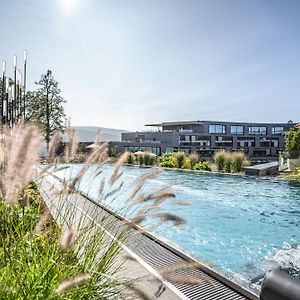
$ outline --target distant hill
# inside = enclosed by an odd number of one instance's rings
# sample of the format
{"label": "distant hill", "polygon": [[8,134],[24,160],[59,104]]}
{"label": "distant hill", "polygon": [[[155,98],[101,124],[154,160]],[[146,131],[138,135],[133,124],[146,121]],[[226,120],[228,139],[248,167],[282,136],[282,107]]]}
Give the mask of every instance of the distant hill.
{"label": "distant hill", "polygon": [[[100,132],[100,140],[103,141],[120,141],[121,139],[121,133],[126,132],[128,132],[125,130],[115,129],[99,127],[85,126],[71,126],[75,129],[79,142],[90,142],[92,143],[95,139],[98,132]],[[64,134],[63,140],[65,141],[66,140],[66,136]]]}

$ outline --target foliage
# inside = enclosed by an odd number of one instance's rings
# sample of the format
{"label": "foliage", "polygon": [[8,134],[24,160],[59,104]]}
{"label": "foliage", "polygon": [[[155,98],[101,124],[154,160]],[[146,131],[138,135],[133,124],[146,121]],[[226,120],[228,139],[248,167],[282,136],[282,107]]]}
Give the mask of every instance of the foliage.
{"label": "foliage", "polygon": [[191,162],[189,157],[187,155],[184,160],[184,163],[182,168],[185,169],[189,169],[190,171],[191,167]]}
{"label": "foliage", "polygon": [[224,171],[228,173],[231,173],[232,169],[233,159],[232,153],[228,152],[227,153],[226,151],[225,156]]}
{"label": "foliage", "polygon": [[245,164],[246,166],[246,155],[242,152],[235,152],[233,153],[232,154],[232,171],[236,173],[240,173],[242,170],[242,168]]}
{"label": "foliage", "polygon": [[176,152],[173,156],[173,161],[176,167],[177,168],[181,168],[179,169],[183,168],[185,159],[186,156],[184,152],[180,151],[178,152]]}
{"label": "foliage", "polygon": [[228,152],[223,150],[215,153],[214,157],[214,161],[217,169],[219,171],[223,171],[229,173],[233,172],[232,171],[236,173],[240,173],[242,171],[242,167],[250,164],[250,162],[246,160],[246,155],[242,152]]}
{"label": "foliage", "polygon": [[162,167],[174,168],[175,166],[175,165],[173,161],[173,153],[164,153],[160,159],[160,161],[159,165]]}
{"label": "foliage", "polygon": [[150,153],[146,152],[143,154],[143,157],[144,165],[149,166],[150,165],[151,157]]}
{"label": "foliage", "polygon": [[135,162],[135,161],[140,165],[151,166],[155,164],[156,162],[156,157],[150,152],[146,152],[136,155],[134,155],[131,153],[128,154],[127,163],[130,164],[134,164]]}
{"label": "foliage", "polygon": [[155,156],[151,155],[149,161],[149,165],[154,166],[152,165],[156,165],[157,160]]}
{"label": "foliage", "polygon": [[34,123],[38,125],[41,129],[44,135],[44,138],[47,144],[48,149],[51,136],[57,131],[63,131],[65,127],[66,117],[64,110],[63,105],[66,101],[61,95],[61,91],[58,86],[58,82],[54,78],[50,69],[44,74],[42,75],[40,80],[36,84],[39,88],[35,91],[31,92],[27,92],[26,97],[26,120]]}
{"label": "foliage", "polygon": [[131,153],[128,155],[127,164],[134,164],[134,158],[132,154]]}
{"label": "foliage", "polygon": [[300,157],[300,129],[292,128],[291,128],[288,133],[288,135],[285,142],[285,148],[286,150],[289,154],[290,158],[295,159],[299,157]]}
{"label": "foliage", "polygon": [[200,163],[195,164],[193,169],[196,170],[200,170],[211,171],[211,169],[209,161],[205,161],[201,162],[198,162]]}
{"label": "foliage", "polygon": [[[86,273],[88,266],[95,257],[97,246],[95,242],[100,243],[103,239],[104,232],[99,231],[90,244],[86,245],[85,252],[81,254],[81,258],[80,263],[77,258],[79,242],[82,242],[80,234],[77,238],[77,241],[67,249],[63,249],[60,241],[61,233],[60,229],[52,218],[45,206],[43,201],[38,192],[35,184],[32,183],[25,188],[24,192],[20,195],[20,199],[27,198],[27,204],[24,208],[20,204],[8,205],[2,200],[0,203],[0,220],[1,224],[0,239],[0,278],[1,284],[0,297],[2,299],[91,299],[98,296],[102,299],[109,299],[110,289],[116,284],[112,281],[108,284],[107,279],[103,280],[103,274],[108,274],[109,260],[116,256],[118,245],[113,243],[110,248],[111,252],[110,256],[102,257],[98,257],[100,263],[95,265],[94,276],[84,282],[81,288],[77,287],[58,293],[57,288],[61,282],[73,277]],[[41,221],[45,216],[49,216],[40,227]]]}
{"label": "foliage", "polygon": [[215,152],[214,157],[214,161],[218,171],[223,171],[223,170],[225,166],[225,164],[226,154],[224,150],[219,151]]}
{"label": "foliage", "polygon": [[[117,234],[115,242],[109,245],[107,254],[99,258],[99,244],[105,247],[100,236],[104,236],[104,231],[97,230],[94,243],[86,243],[83,236],[78,235],[75,245],[64,250],[60,244],[61,230],[52,217],[37,189],[37,184],[30,181],[38,161],[38,153],[41,143],[41,138],[35,126],[24,127],[18,124],[13,130],[4,129],[5,138],[0,145],[0,164],[1,182],[0,189],[1,193],[0,204],[0,299],[86,299],[93,298],[109,299],[113,298],[111,290],[115,287],[115,280],[104,278],[109,275],[112,262],[117,255],[121,239]],[[89,281],[79,288],[74,288],[61,294],[56,291],[59,283],[69,279],[73,276],[79,276],[87,272],[92,275]],[[66,216],[61,215],[62,219],[66,218],[68,225],[73,216],[67,211]],[[95,233],[95,226],[89,228],[85,228],[87,234]],[[55,154],[56,147],[52,147],[49,152]],[[83,253],[81,245],[84,245],[85,250]],[[93,261],[93,269],[89,266]],[[120,290],[115,288],[116,293]]]}
{"label": "foliage", "polygon": [[300,179],[300,167],[298,167],[292,174],[282,175],[281,178],[285,178],[291,180],[295,180],[299,181]]}
{"label": "foliage", "polygon": [[170,168],[175,168],[175,165],[173,161],[171,160],[166,160],[161,162],[160,161],[160,165],[161,167]]}
{"label": "foliage", "polygon": [[194,170],[194,167],[197,163],[199,159],[198,155],[195,153],[193,153],[189,155],[190,166],[192,170],[193,168]]}
{"label": "foliage", "polygon": [[115,146],[111,146],[110,148],[109,146],[109,156],[112,157],[117,157],[117,148]]}
{"label": "foliage", "polygon": [[137,157],[139,165],[143,165],[144,163],[144,156],[142,155],[138,155],[138,159]]}

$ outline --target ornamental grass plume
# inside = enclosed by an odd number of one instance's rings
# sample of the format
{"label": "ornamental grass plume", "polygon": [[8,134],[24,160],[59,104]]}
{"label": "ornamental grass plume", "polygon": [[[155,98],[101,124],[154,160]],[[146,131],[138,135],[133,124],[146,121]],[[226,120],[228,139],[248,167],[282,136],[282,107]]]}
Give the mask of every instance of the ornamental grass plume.
{"label": "ornamental grass plume", "polygon": [[18,202],[18,197],[23,188],[27,185],[32,178],[34,171],[34,166],[40,161],[39,152],[42,145],[42,139],[38,127],[34,126],[28,126],[24,127],[24,125],[20,123],[13,130],[6,128],[4,130],[5,134],[0,146],[2,155],[1,184],[1,196],[8,203],[13,204]]}
{"label": "ornamental grass plume", "polygon": [[122,174],[123,173],[119,173],[120,169],[123,165],[128,159],[129,154],[130,153],[126,152],[122,154],[115,164],[112,174],[109,179],[109,185],[112,186],[118,179]]}
{"label": "ornamental grass plume", "polygon": [[222,151],[218,151],[214,153],[214,158],[213,156],[215,164],[218,171],[223,171],[223,170],[225,166],[225,158],[226,154],[224,150],[220,150]]}
{"label": "ornamental grass plume", "polygon": [[153,170],[144,175],[139,178],[138,179],[136,185],[134,186],[132,191],[128,199],[128,200],[133,199],[142,188],[143,188],[147,181],[151,180],[152,179],[157,178],[157,177],[161,172],[161,170],[160,169],[156,169],[154,170]]}
{"label": "ornamental grass plume", "polygon": [[46,208],[40,217],[40,219],[36,226],[35,227],[33,231],[33,232],[36,236],[40,236],[47,227],[48,226],[50,221],[52,217],[49,210]]}
{"label": "ornamental grass plume", "polygon": [[61,135],[59,132],[55,132],[53,136],[51,138],[49,143],[49,147],[47,155],[47,161],[50,163],[54,163],[57,158],[57,152],[61,139]]}
{"label": "ornamental grass plume", "polygon": [[225,152],[225,157],[224,168],[223,170],[228,173],[231,173],[232,169],[233,159],[232,153],[230,152]]}
{"label": "ornamental grass plume", "polygon": [[189,155],[189,158],[191,169],[194,169],[194,167],[197,163],[199,160],[199,156],[195,153],[193,153]]}
{"label": "ornamental grass plume", "polygon": [[76,158],[77,152],[79,145],[79,141],[76,134],[75,129],[69,126],[66,131],[67,133],[68,138],[68,142],[65,148],[65,158],[66,162],[70,163],[71,162]]}
{"label": "ornamental grass plume", "polygon": [[174,163],[177,168],[182,168],[184,166],[184,162],[186,157],[185,153],[181,151],[177,152],[176,152],[173,157]]}
{"label": "ornamental grass plume", "polygon": [[145,166],[149,166],[151,161],[151,156],[149,152],[144,152],[143,157],[144,164]]}
{"label": "ornamental grass plume", "polygon": [[78,232],[77,230],[73,228],[70,228],[66,230],[61,234],[60,241],[60,245],[62,249],[66,251],[67,250],[70,248],[75,241],[76,237],[78,236]]}
{"label": "ornamental grass plume", "polygon": [[240,152],[234,152],[232,155],[232,160],[233,158],[232,165],[233,172],[238,173],[240,173],[242,171],[242,167],[243,167],[247,159],[246,160],[246,156],[244,152]]}
{"label": "ornamental grass plume", "polygon": [[86,283],[91,277],[89,274],[83,274],[81,275],[77,275],[79,276],[69,278],[60,283],[56,289],[56,293],[60,294],[69,290],[75,287],[81,286],[82,285]]}

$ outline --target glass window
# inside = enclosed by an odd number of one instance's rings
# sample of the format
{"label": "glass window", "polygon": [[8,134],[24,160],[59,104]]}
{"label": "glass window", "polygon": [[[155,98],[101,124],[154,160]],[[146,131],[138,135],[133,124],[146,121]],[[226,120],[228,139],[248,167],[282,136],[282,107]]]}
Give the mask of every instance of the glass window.
{"label": "glass window", "polygon": [[181,137],[180,135],[180,140],[183,141],[190,142],[190,136],[188,135],[182,135]]}
{"label": "glass window", "polygon": [[217,136],[215,142],[217,147],[218,146],[232,146],[233,144],[233,137],[219,136]]}
{"label": "glass window", "polygon": [[275,126],[277,127],[272,127],[272,134],[274,135],[278,135],[283,134],[284,130],[284,128],[283,127],[279,127]]}
{"label": "glass window", "polygon": [[255,140],[254,138],[250,139],[252,138],[238,138],[237,144],[238,142],[238,147],[243,147],[241,148],[248,147],[255,147]]}
{"label": "glass window", "polygon": [[267,133],[267,128],[264,126],[249,126],[249,134],[262,135],[266,135]]}
{"label": "glass window", "polygon": [[209,125],[209,133],[224,134],[226,133],[226,126],[224,125],[220,125],[213,124]]}
{"label": "glass window", "polygon": [[244,134],[244,126],[240,125],[232,125],[231,128],[231,134]]}

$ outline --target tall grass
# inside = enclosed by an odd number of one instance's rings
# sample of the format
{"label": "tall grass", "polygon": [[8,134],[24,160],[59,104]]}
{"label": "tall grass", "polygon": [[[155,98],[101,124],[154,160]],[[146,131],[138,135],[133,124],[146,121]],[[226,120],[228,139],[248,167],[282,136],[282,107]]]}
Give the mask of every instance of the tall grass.
{"label": "tall grass", "polygon": [[134,157],[131,153],[128,155],[127,164],[134,164]]}
{"label": "tall grass", "polygon": [[225,164],[226,154],[224,150],[220,150],[222,151],[218,151],[214,153],[214,160],[216,167],[218,171],[223,171],[225,166]]}
{"label": "tall grass", "polygon": [[173,157],[173,160],[176,167],[181,169],[182,168],[183,168],[185,160],[185,156],[186,157],[184,152],[180,151],[180,152],[175,153]]}
{"label": "tall grass", "polygon": [[144,163],[144,156],[142,155],[138,155],[137,158],[139,165],[143,165]]}
{"label": "tall grass", "polygon": [[249,161],[248,163],[246,156],[243,152],[230,152],[222,150],[215,153],[214,158],[215,164],[218,171],[223,171],[229,173],[233,172],[238,173],[242,172],[243,165],[244,166],[249,165]]}
{"label": "tall grass", "polygon": [[228,152],[226,152],[225,155],[224,170],[225,172],[230,173],[231,173],[233,164],[233,157],[232,153]]}
{"label": "tall grass", "polygon": [[242,171],[242,167],[246,164],[247,161],[246,156],[243,152],[234,152],[232,155],[232,160],[233,158],[232,164],[232,168],[233,172],[238,173]]}
{"label": "tall grass", "polygon": [[198,163],[199,159],[198,155],[195,153],[193,153],[189,155],[190,164],[190,168],[193,169],[194,169],[194,166]]}
{"label": "tall grass", "polygon": [[[157,170],[138,179],[127,201],[121,209],[119,213],[131,212],[131,220],[117,226],[115,217],[103,215],[103,211],[92,211],[93,218],[88,218],[88,214],[78,214],[75,204],[79,202],[81,197],[77,190],[83,179],[89,178],[90,187],[101,174],[103,165],[108,161],[106,144],[99,145],[91,152],[75,174],[65,177],[59,190],[57,186],[49,187],[48,194],[42,193],[46,197],[51,196],[45,203],[38,191],[37,185],[28,182],[37,177],[34,173],[35,167],[39,162],[38,152],[41,145],[41,139],[37,128],[33,126],[27,127],[20,125],[12,131],[7,128],[5,138],[0,145],[1,182],[0,221],[0,299],[119,299],[127,297],[127,289],[133,284],[118,278],[118,272],[125,261],[118,258],[123,244],[131,234],[136,234],[136,230],[131,230],[133,226],[142,225],[148,218],[154,228],[166,222],[170,223],[174,226],[181,226],[185,223],[184,219],[161,209],[160,204],[168,202],[175,205],[175,194],[166,187],[150,194],[143,192],[151,179],[159,175]],[[65,150],[64,159],[67,163],[63,165],[56,164],[60,160],[55,156],[58,140],[55,135],[50,144],[47,158],[49,162],[38,175],[40,186],[49,177],[49,173],[59,171],[68,172],[71,162],[77,158],[78,143],[74,132],[70,130],[71,139]],[[117,161],[110,177],[101,179],[98,200],[113,203],[123,191],[122,166],[128,159],[128,153],[124,153]],[[113,232],[113,236],[108,236],[107,232]]]}

